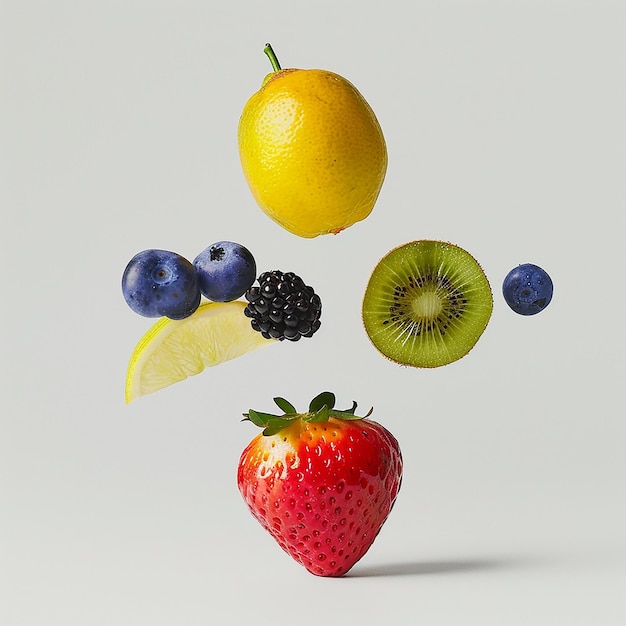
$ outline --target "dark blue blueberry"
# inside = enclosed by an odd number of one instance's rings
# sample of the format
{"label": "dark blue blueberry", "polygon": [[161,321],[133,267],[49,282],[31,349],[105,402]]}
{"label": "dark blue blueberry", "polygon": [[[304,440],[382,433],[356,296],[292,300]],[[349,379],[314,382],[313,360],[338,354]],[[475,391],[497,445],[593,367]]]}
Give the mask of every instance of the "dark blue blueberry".
{"label": "dark blue blueberry", "polygon": [[504,279],[502,288],[504,299],[512,310],[521,315],[534,315],[546,308],[552,299],[553,291],[553,284],[551,278],[542,268],[530,263],[525,263],[511,270]]}
{"label": "dark blue blueberry", "polygon": [[255,280],[256,276],[256,264],[253,256],[248,249],[237,243],[226,241],[220,241],[209,246],[194,259],[193,264],[196,269],[200,291],[207,298],[213,301],[222,302],[236,300],[246,293]]}
{"label": "dark blue blueberry", "polygon": [[201,297],[195,269],[189,261],[177,253],[162,250],[150,249],[141,252],[134,256],[125,268],[122,280],[122,290],[125,300],[133,311],[147,317],[159,317],[163,316],[173,319],[182,319],[192,314],[199,306]]}

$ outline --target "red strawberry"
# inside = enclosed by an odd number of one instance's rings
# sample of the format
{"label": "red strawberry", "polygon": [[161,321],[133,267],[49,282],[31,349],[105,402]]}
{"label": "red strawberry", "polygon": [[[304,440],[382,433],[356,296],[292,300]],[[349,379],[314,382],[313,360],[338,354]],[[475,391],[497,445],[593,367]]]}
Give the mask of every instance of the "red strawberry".
{"label": "red strawberry", "polygon": [[402,458],[397,440],[380,424],[354,414],[356,403],[347,411],[334,410],[335,396],[326,391],[315,398],[306,413],[298,414],[292,405],[282,398],[275,398],[276,405],[286,414],[279,416],[251,410],[243,416],[265,430],[252,440],[241,455],[238,468],[238,485],[244,499],[253,515],[286,552],[313,574],[320,576],[340,576],[346,573],[370,548],[391,510],[399,491],[402,474]]}

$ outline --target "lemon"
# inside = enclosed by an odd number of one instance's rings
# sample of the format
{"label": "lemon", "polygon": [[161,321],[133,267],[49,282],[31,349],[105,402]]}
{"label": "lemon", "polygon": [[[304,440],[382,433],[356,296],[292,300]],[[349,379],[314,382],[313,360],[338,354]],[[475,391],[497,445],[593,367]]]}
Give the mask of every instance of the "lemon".
{"label": "lemon", "polygon": [[238,141],[241,164],[247,182],[257,203],[267,215],[290,232],[308,238],[330,233],[336,233],[366,218],[373,210],[385,177],[388,159],[386,145],[382,130],[372,109],[356,87],[343,77],[325,70],[281,69],[269,43],[265,50],[275,70],[266,77],[261,87],[247,102],[239,120]]}
{"label": "lemon", "polygon": [[217,365],[240,356],[255,349],[276,342],[266,338],[251,328],[250,321],[243,313],[246,303],[239,301],[226,302],[205,302],[190,316],[182,320],[161,319],[153,325],[137,344],[131,356],[127,372],[125,398],[127,403],[201,372],[207,367]]}

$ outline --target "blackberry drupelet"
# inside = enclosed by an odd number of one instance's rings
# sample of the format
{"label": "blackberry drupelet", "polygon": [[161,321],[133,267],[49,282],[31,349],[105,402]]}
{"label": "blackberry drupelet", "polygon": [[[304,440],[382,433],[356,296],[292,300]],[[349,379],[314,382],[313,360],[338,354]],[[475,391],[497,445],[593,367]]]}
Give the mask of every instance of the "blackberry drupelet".
{"label": "blackberry drupelet", "polygon": [[319,329],[322,304],[321,300],[312,287],[306,285],[302,279],[292,272],[283,273],[280,269],[261,273],[257,279],[258,283],[251,286],[244,294],[248,304],[244,310],[245,315],[251,319],[252,328],[267,338],[296,341],[303,337],[310,337]]}

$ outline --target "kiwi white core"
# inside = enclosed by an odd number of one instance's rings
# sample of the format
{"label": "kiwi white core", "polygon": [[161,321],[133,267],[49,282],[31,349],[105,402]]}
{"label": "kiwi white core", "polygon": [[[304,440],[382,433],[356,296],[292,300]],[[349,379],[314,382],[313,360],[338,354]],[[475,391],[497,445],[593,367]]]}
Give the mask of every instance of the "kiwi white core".
{"label": "kiwi white core", "polygon": [[441,313],[443,308],[440,297],[433,291],[425,291],[417,296],[412,303],[413,312],[417,319],[421,319],[434,320]]}

